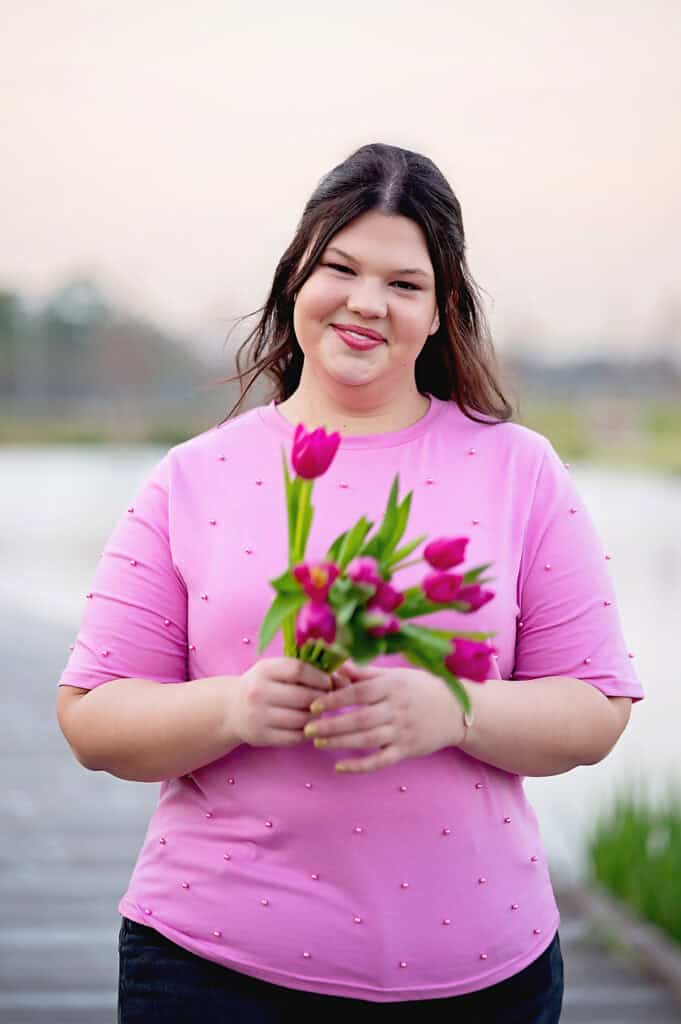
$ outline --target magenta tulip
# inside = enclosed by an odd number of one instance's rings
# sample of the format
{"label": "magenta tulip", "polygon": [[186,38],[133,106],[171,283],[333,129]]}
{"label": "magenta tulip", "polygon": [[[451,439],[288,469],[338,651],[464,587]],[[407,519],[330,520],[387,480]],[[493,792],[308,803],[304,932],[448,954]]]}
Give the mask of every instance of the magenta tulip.
{"label": "magenta tulip", "polygon": [[383,582],[378,569],[378,563],[376,559],[371,556],[359,556],[352,560],[347,567],[346,572],[347,577],[354,581],[374,585],[378,590]]}
{"label": "magenta tulip", "polygon": [[490,673],[491,656],[496,652],[496,647],[462,638],[452,638],[452,653],[445,658],[445,664],[448,670],[456,677],[462,677],[480,683],[485,682]]}
{"label": "magenta tulip", "polygon": [[308,639],[321,639],[330,644],[334,642],[336,634],[336,621],[332,610],[328,605],[313,601],[303,606],[299,612],[296,623],[296,644],[301,648]]}
{"label": "magenta tulip", "polygon": [[439,603],[448,603],[457,600],[459,589],[464,576],[443,572],[436,572],[425,577],[422,582],[421,586],[428,600]]}
{"label": "magenta tulip", "polygon": [[376,592],[370,599],[367,605],[368,609],[378,608],[386,612],[391,612],[402,604],[405,599],[404,594],[397,590],[388,583],[381,581]]}
{"label": "magenta tulip", "polygon": [[314,602],[326,602],[329,590],[339,573],[339,568],[332,562],[326,561],[318,563],[302,563],[294,567],[293,574],[296,579],[301,585],[310,599]]}
{"label": "magenta tulip", "polygon": [[470,605],[469,612],[475,611],[484,605],[494,597],[494,591],[488,590],[484,590],[479,584],[473,584],[461,588],[457,595],[456,600],[467,601]]}
{"label": "magenta tulip", "polygon": [[325,429],[321,427],[309,432],[305,428],[300,422],[295,429],[292,453],[292,464],[297,476],[309,480],[319,477],[328,469],[337,451],[342,436],[337,432],[327,435]]}
{"label": "magenta tulip", "polygon": [[364,615],[367,632],[371,635],[377,637],[381,637],[389,633],[394,633],[399,632],[400,626],[400,621],[394,616],[387,612],[382,611],[380,608],[373,608]]}
{"label": "magenta tulip", "polygon": [[460,564],[464,560],[466,547],[470,539],[465,537],[451,538],[443,537],[430,542],[425,548],[423,554],[424,559],[436,569],[445,570]]}

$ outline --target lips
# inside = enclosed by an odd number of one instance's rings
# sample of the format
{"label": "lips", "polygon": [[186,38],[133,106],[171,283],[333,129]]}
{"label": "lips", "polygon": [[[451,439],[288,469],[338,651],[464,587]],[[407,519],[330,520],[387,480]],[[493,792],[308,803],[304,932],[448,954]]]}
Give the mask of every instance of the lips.
{"label": "lips", "polygon": [[341,331],[351,331],[355,333],[360,334],[367,338],[378,342],[385,341],[385,338],[380,334],[372,330],[352,324],[332,324],[333,327]]}
{"label": "lips", "polygon": [[333,325],[334,330],[342,341],[350,348],[357,351],[365,351],[372,350],[385,343],[381,340],[377,340],[373,338],[351,334]]}

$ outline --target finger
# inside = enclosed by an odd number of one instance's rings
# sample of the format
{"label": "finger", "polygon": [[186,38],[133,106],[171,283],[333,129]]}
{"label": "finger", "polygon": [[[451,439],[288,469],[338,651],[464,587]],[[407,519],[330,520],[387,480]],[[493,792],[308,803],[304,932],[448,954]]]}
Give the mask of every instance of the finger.
{"label": "finger", "polygon": [[347,774],[354,773],[364,773],[371,772],[396,763],[402,759],[395,746],[387,746],[378,753],[362,758],[352,758],[348,760],[337,762],[335,766],[336,772]]}
{"label": "finger", "polygon": [[283,683],[295,683],[309,687],[326,690],[331,690],[331,680],[329,674],[322,672],[319,668],[297,658],[287,657],[282,657],[276,668]]}
{"label": "finger", "polygon": [[332,673],[333,689],[341,689],[353,685],[352,679],[340,670],[339,671]]}
{"label": "finger", "polygon": [[317,714],[323,711],[342,707],[351,704],[358,704],[363,703],[370,704],[379,702],[385,695],[385,687],[379,679],[375,678],[354,683],[350,686],[343,687],[332,692],[323,694],[310,703],[310,710],[312,714]]}
{"label": "finger", "polygon": [[[365,731],[339,735],[335,734],[323,737],[316,737],[313,742],[315,747],[320,749],[333,748],[350,748],[371,749],[388,745],[394,739],[394,731],[392,727],[384,725]],[[310,734],[305,732],[306,736]]]}
{"label": "finger", "polygon": [[268,713],[266,723],[268,728],[288,730],[296,730],[302,733],[306,724],[310,721],[310,717],[306,710],[296,710],[288,708],[278,707],[272,707]]}
{"label": "finger", "polygon": [[327,689],[322,690],[294,684],[275,684],[268,695],[268,702],[274,707],[305,710],[309,713],[310,703],[320,699],[324,699],[329,695]]}

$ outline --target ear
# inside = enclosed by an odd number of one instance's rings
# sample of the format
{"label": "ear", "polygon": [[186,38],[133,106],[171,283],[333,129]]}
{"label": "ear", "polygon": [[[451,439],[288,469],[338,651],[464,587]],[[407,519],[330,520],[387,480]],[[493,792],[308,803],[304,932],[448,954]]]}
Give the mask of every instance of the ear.
{"label": "ear", "polygon": [[437,308],[431,324],[431,330],[428,332],[430,336],[435,333],[439,329],[440,323],[439,314]]}

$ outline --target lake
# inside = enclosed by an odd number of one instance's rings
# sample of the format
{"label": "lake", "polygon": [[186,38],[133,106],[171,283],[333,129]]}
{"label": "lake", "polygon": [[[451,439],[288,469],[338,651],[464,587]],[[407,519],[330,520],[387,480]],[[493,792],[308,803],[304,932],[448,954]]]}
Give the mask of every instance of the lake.
{"label": "lake", "polygon": [[[614,792],[641,779],[655,796],[663,794],[669,780],[679,784],[679,727],[681,723],[681,673],[677,648],[681,626],[681,478],[572,463],[572,475],[595,522],[610,561],[627,646],[635,655],[635,666],[646,692],[646,699],[633,707],[630,724],[612,753],[596,766],[582,766],[562,775],[525,781],[525,790],[537,813],[553,873],[569,880],[585,873],[584,839],[597,813],[609,806]],[[0,505],[0,604],[27,612],[40,621],[78,630],[84,599],[100,553],[118,517],[144,477],[167,449],[153,446],[111,447],[36,446],[0,448],[0,469],[3,496]]]}

